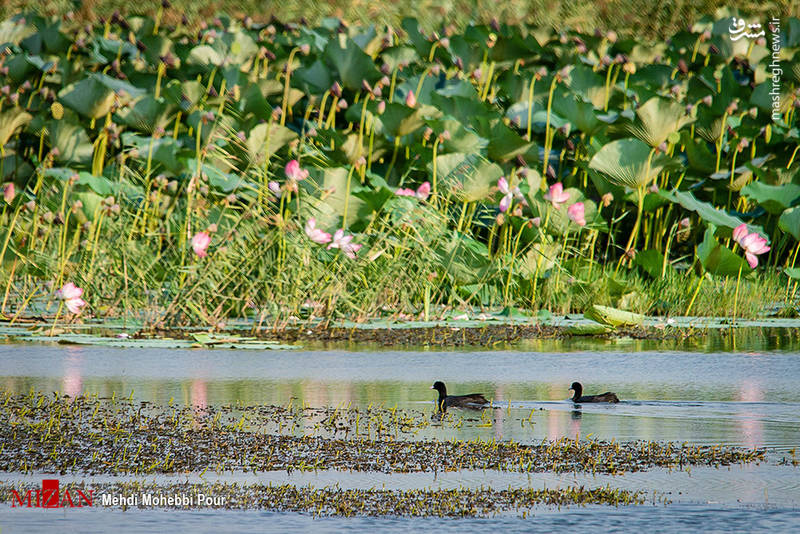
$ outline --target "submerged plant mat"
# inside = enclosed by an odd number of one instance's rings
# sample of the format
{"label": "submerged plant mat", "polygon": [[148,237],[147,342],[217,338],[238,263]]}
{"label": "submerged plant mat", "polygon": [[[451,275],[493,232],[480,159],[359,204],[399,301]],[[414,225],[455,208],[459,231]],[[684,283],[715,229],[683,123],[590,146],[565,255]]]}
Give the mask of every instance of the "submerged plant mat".
{"label": "submerged plant mat", "polygon": [[[340,469],[389,473],[426,472],[486,469],[514,472],[584,472],[617,474],[661,467],[681,469],[693,465],[719,466],[764,461],[765,451],[719,446],[698,446],[666,442],[610,442],[594,440],[563,439],[525,444],[509,441],[412,440],[417,430],[432,424],[456,427],[471,424],[481,427],[491,426],[491,410],[482,411],[470,419],[452,413],[431,419],[430,413],[382,408],[310,408],[296,405],[235,407],[161,406],[116,399],[73,398],[35,393],[20,396],[5,392],[0,393],[0,471],[18,472],[79,472],[97,474],[253,471]],[[534,412],[519,424],[531,424]]]}
{"label": "submerged plant mat", "polygon": [[[558,506],[600,504],[616,506],[647,503],[647,495],[640,491],[634,492],[606,487],[591,489],[580,487],[534,489],[530,488],[510,489],[470,488],[414,490],[346,489],[335,487],[314,488],[310,486],[213,483],[209,484],[184,483],[180,484],[162,484],[134,481],[130,482],[94,484],[67,484],[64,489],[94,490],[94,503],[101,502],[102,495],[127,498],[138,495],[138,508],[153,509],[142,505],[141,494],[172,496],[177,495],[191,497],[193,505],[174,505],[169,508],[188,509],[197,507],[197,495],[202,494],[207,498],[213,498],[215,503],[210,508],[244,510],[253,509],[277,512],[294,512],[309,513],[315,516],[337,516],[470,517],[485,517],[516,512],[523,516],[528,515],[536,505]],[[26,484],[14,485],[0,482],[0,487],[4,493],[12,489],[34,490],[39,488]],[[126,504],[119,508],[128,509]]]}

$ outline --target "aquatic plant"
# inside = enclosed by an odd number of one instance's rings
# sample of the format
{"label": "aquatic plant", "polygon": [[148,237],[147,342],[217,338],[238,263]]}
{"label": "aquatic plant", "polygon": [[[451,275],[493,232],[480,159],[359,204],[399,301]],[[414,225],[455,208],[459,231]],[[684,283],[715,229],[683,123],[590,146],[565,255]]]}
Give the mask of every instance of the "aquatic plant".
{"label": "aquatic plant", "polygon": [[[773,110],[769,43],[730,41],[727,21],[705,17],[653,48],[618,35],[493,23],[429,34],[414,18],[402,21],[402,36],[395,28],[346,26],[331,18],[314,27],[221,17],[197,29],[176,23],[170,8],[161,8],[156,17],[112,17],[95,27],[34,15],[13,17],[0,25],[0,37],[7,49],[0,66],[0,180],[4,188],[0,236],[0,279],[4,292],[1,313],[54,315],[47,283],[69,279],[88,289],[88,311],[102,317],[142,311],[155,323],[198,322],[215,325],[231,315],[279,324],[296,317],[408,315],[430,318],[432,310],[479,307],[583,311],[595,304],[637,312],[727,314],[733,309],[757,316],[768,302],[783,301],[784,313],[794,313],[800,272],[796,266],[800,245],[798,133],[797,18],[785,17],[771,30],[782,46],[779,110]],[[752,270],[742,270],[743,259],[730,248],[738,236]],[[207,255],[213,237],[213,262],[190,261]]]}

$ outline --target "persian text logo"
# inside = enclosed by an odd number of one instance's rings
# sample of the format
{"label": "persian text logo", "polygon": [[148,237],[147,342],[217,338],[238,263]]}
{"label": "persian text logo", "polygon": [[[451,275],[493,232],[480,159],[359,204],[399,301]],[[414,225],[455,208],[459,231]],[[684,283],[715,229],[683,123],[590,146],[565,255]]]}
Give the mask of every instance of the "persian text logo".
{"label": "persian text logo", "polygon": [[765,32],[762,28],[761,24],[757,23],[747,24],[743,19],[739,19],[734,17],[731,26],[729,26],[729,33],[732,41],[737,41],[743,37],[747,37],[750,39],[756,39],[765,36]]}
{"label": "persian text logo", "polygon": [[771,100],[772,116],[772,120],[776,121],[780,120],[781,110],[781,79],[783,71],[780,65],[781,42],[780,33],[780,19],[774,18],[769,22],[769,27],[771,34],[769,48],[771,52],[771,61],[769,65],[769,70],[771,74],[771,88],[769,94]]}
{"label": "persian text logo", "polygon": [[20,494],[17,490],[11,490],[11,504],[12,508],[18,507],[55,508],[67,508],[93,506],[93,490],[82,491],[77,489],[72,491],[66,490],[60,492],[58,479],[44,479],[42,482],[42,489],[28,490],[24,494]]}

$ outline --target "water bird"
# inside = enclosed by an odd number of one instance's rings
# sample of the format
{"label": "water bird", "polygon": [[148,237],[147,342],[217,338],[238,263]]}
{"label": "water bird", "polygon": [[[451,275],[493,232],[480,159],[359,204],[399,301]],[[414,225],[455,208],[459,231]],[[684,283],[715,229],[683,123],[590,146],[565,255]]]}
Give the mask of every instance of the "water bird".
{"label": "water bird", "polygon": [[583,389],[582,385],[578,382],[573,382],[569,389],[574,391],[574,394],[571,400],[575,403],[598,403],[603,402],[612,403],[616,403],[620,402],[616,394],[612,392],[607,392],[597,395],[582,395]]}
{"label": "water bird", "polygon": [[431,387],[431,389],[438,390],[439,396],[437,406],[443,413],[447,408],[454,407],[477,409],[482,408],[490,402],[481,394],[476,393],[464,395],[447,395],[446,385],[440,381],[436,381]]}

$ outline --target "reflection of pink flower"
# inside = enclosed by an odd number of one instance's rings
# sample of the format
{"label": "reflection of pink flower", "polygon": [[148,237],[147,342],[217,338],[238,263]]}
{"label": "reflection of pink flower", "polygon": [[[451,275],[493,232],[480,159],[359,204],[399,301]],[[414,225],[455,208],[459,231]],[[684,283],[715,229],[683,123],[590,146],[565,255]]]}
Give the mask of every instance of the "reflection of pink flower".
{"label": "reflection of pink flower", "polygon": [[310,218],[307,222],[305,226],[305,232],[308,237],[314,242],[320,244],[329,243],[332,239],[331,234],[324,231],[316,227],[316,223],[315,218]]}
{"label": "reflection of pink flower", "polygon": [[198,232],[192,237],[191,241],[191,245],[194,251],[198,256],[202,258],[208,256],[206,251],[209,245],[211,240],[210,235],[206,232]]}
{"label": "reflection of pink flower", "polygon": [[577,224],[582,227],[586,225],[585,214],[585,207],[583,202],[577,202],[568,207],[567,212],[568,218]]}
{"label": "reflection of pink flower", "polygon": [[280,197],[281,193],[281,189],[279,183],[276,181],[269,181],[268,183],[268,187],[269,191],[275,195],[276,197]]}
{"label": "reflection of pink flower", "polygon": [[285,169],[285,173],[289,179],[295,181],[299,181],[303,180],[308,177],[309,173],[307,170],[301,168],[298,161],[294,159],[287,163]]}
{"label": "reflection of pink flower", "polygon": [[352,243],[353,235],[344,236],[344,229],[339,229],[334,233],[333,240],[328,246],[327,249],[338,248],[347,256],[352,259],[355,259],[357,251],[364,245]]}
{"label": "reflection of pink flower", "polygon": [[758,260],[757,256],[768,252],[770,249],[765,238],[754,232],[749,234],[746,224],[743,223],[735,228],[733,232],[733,239],[745,250],[745,257],[750,267],[755,268],[758,264]]}
{"label": "reflection of pink flower", "polygon": [[407,188],[401,188],[396,190],[395,195],[402,196],[415,197],[421,200],[425,200],[429,197],[431,189],[430,182],[426,181],[417,188],[416,193],[413,189]]}
{"label": "reflection of pink flower", "polygon": [[71,281],[62,286],[62,288],[56,292],[57,297],[63,300],[69,311],[74,314],[78,314],[87,303],[82,299],[83,289],[76,286]]}
{"label": "reflection of pink flower", "polygon": [[544,199],[551,202],[554,208],[558,209],[560,205],[568,201],[570,195],[563,190],[563,184],[559,182],[549,187],[549,192],[544,195]]}

